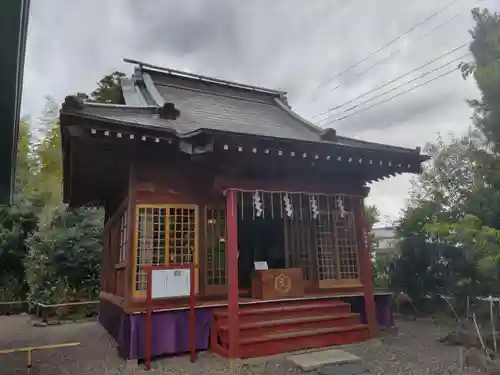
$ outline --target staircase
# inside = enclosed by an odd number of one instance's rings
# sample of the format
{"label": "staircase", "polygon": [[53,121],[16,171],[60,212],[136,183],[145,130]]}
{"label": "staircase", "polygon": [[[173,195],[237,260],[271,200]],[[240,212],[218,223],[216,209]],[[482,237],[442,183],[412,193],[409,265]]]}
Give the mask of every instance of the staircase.
{"label": "staircase", "polygon": [[[257,357],[311,348],[325,347],[340,344],[347,344],[362,341],[369,338],[368,326],[361,323],[359,314],[350,312],[350,305],[344,302],[336,300],[295,300],[291,301],[274,301],[266,303],[240,305],[239,314],[239,350],[238,357],[243,358]],[[211,350],[223,356],[228,357],[229,342],[228,319],[227,308],[214,309],[211,334]]]}

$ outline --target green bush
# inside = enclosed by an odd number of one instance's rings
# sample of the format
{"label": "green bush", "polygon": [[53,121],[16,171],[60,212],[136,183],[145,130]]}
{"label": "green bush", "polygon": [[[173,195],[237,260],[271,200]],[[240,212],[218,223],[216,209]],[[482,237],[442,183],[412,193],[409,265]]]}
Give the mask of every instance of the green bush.
{"label": "green bush", "polygon": [[81,208],[72,211],[62,206],[54,211],[52,218],[47,224],[41,226],[28,240],[29,253],[25,261],[26,281],[29,287],[29,299],[45,303],[57,303],[80,300],[88,300],[97,298],[99,292],[100,264],[100,256],[102,248],[102,215],[100,211]]}

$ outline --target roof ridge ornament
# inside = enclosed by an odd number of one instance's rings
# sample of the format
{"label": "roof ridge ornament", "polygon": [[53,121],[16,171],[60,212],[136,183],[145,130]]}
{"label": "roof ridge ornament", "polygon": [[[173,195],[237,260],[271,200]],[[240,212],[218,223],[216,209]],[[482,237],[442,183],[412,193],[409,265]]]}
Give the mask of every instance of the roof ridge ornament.
{"label": "roof ridge ornament", "polygon": [[81,94],[76,94],[78,95],[67,95],[62,105],[62,109],[65,110],[81,110],[84,108],[85,100],[87,97]]}
{"label": "roof ridge ornament", "polygon": [[175,107],[174,103],[164,103],[162,107],[160,107],[159,112],[159,117],[163,119],[174,120],[175,120],[180,116],[181,112],[176,108]]}
{"label": "roof ridge ornament", "polygon": [[321,135],[321,139],[323,140],[330,141],[336,141],[337,137],[336,129],[332,128],[326,128]]}

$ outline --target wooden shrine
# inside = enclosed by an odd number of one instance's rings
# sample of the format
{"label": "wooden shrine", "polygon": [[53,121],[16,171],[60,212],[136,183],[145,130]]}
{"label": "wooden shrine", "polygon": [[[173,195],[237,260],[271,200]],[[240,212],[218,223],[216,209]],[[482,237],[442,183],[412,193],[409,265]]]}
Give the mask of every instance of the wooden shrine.
{"label": "wooden shrine", "polygon": [[[377,304],[384,298],[372,291],[371,265],[363,207],[369,183],[402,173],[419,173],[425,157],[418,150],[367,142],[338,135],[335,130],[317,127],[292,111],[284,92],[256,87],[135,62],[134,75],[121,81],[123,104],[104,104],[85,101],[77,96],[67,96],[60,113],[64,172],[64,199],[71,207],[98,206],[105,210],[104,246],[101,265],[100,322],[118,342],[121,355],[128,359],[143,358],[145,300],[147,284],[145,266],[196,264],[195,286],[197,297],[196,324],[197,349],[211,349],[225,357],[250,357],[284,351],[359,341],[375,335],[378,319],[390,313]],[[153,299],[153,355],[180,353],[186,350],[186,298]],[[254,270],[254,262],[267,262],[269,270]]]}

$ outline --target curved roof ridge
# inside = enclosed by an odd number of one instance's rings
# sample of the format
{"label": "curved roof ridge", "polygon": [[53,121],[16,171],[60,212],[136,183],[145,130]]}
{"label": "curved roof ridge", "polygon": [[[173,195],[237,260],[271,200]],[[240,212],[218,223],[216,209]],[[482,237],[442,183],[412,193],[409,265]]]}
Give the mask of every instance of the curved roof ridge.
{"label": "curved roof ridge", "polygon": [[61,108],[61,112],[74,111],[81,111],[86,108],[90,108],[108,110],[124,110],[128,112],[134,112],[140,111],[153,114],[158,112],[158,107],[149,105],[131,105],[123,104],[107,103],[95,102],[86,100],[80,96],[76,95],[67,95],[63,103]]}
{"label": "curved roof ridge", "polygon": [[282,98],[274,98],[275,101],[281,109],[282,109],[288,114],[297,120],[305,125],[310,129],[308,130],[312,130],[316,132],[320,135],[324,133],[325,129],[320,127],[305,119],[298,114],[294,111],[285,103],[280,99]]}
{"label": "curved roof ridge", "polygon": [[394,149],[398,149],[402,151],[420,153],[420,147],[413,148],[398,146],[385,144],[381,143],[362,140],[360,139],[343,136],[338,136],[337,134],[337,139],[340,141],[344,140],[350,142],[354,142],[365,145],[369,146],[371,146],[369,145],[381,147],[380,146],[389,148]]}
{"label": "curved roof ridge", "polygon": [[158,106],[162,106],[165,104],[165,100],[162,96],[158,91],[154,82],[149,73],[142,71],[141,73],[142,81],[143,81],[146,88],[153,100]]}
{"label": "curved roof ridge", "polygon": [[124,62],[139,65],[140,69],[144,71],[150,70],[181,77],[204,81],[232,87],[237,88],[280,96],[281,95],[286,94],[286,92],[279,90],[270,89],[252,85],[221,79],[198,74],[183,71],[179,70],[162,67],[132,59],[124,58]]}
{"label": "curved roof ridge", "polygon": [[146,101],[143,96],[139,89],[136,85],[135,78],[128,78],[124,77],[120,79],[120,85],[125,102],[125,104],[130,105],[147,105]]}
{"label": "curved roof ridge", "polygon": [[118,109],[133,110],[137,110],[139,109],[146,110],[148,109],[157,111],[158,110],[158,106],[152,105],[137,105],[123,104],[105,103],[97,102],[85,101],[83,106],[96,107],[100,107],[113,109],[114,108]]}

